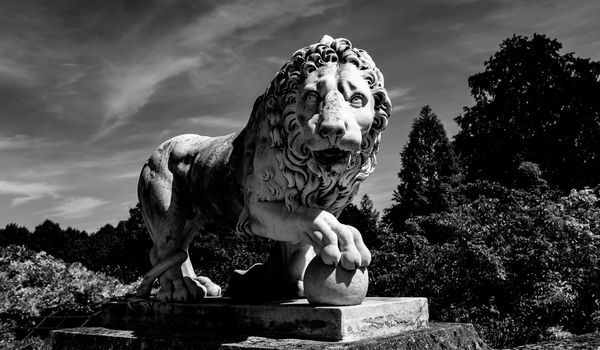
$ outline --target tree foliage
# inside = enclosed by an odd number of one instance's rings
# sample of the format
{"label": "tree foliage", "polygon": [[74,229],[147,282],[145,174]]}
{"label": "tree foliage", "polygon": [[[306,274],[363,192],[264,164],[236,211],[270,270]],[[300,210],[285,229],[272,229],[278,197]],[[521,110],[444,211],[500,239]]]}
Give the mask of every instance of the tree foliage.
{"label": "tree foliage", "polygon": [[0,315],[10,314],[26,317],[47,314],[53,311],[88,314],[99,309],[101,302],[110,298],[130,294],[135,290],[135,285],[124,285],[115,278],[101,273],[90,271],[79,263],[66,263],[43,252],[36,252],[25,247],[12,245],[0,248]]}
{"label": "tree foliage", "polygon": [[409,136],[408,142],[401,152],[401,169],[398,175],[400,182],[393,194],[393,205],[385,212],[384,221],[392,225],[394,230],[399,231],[404,227],[405,220],[414,215],[421,215],[446,210],[450,205],[449,191],[453,183],[455,183],[459,172],[452,148],[442,123],[429,106],[424,106],[421,111],[419,117],[414,120]]}
{"label": "tree foliage", "polygon": [[129,210],[129,218],[118,223],[116,227],[110,225],[106,225],[101,228],[94,234],[90,235],[88,245],[87,258],[83,259],[87,265],[95,270],[102,271],[114,276],[118,277],[122,280],[128,282],[135,280],[149,270],[151,266],[149,259],[149,253],[152,246],[152,243],[142,217],[140,206],[138,204]]}
{"label": "tree foliage", "polygon": [[562,44],[543,35],[535,34],[530,38],[515,35],[502,43],[499,50],[485,64],[485,70],[468,78],[475,105],[471,107],[465,107],[465,113],[455,119],[461,129],[455,139],[456,148],[466,168],[469,181],[478,178],[493,180],[506,185],[513,185],[516,170],[523,161],[537,163],[551,186],[555,186],[567,192],[571,189],[598,185],[600,176],[600,114],[600,63],[576,57],[571,53],[561,55]]}
{"label": "tree foliage", "polygon": [[459,189],[463,202],[448,211],[409,219],[406,232],[389,234],[383,245],[373,258],[371,294],[397,296],[416,295],[429,297],[431,318],[438,320],[474,323],[484,338],[493,346],[502,347],[536,342],[551,337],[558,329],[576,333],[594,332],[600,328],[600,270],[598,263],[600,248],[600,199],[597,192],[590,190],[574,191],[566,197],[556,198],[552,192],[541,193],[512,189],[486,182],[466,184]]}
{"label": "tree foliage", "polygon": [[79,263],[66,263],[43,252],[36,252],[22,246],[11,245],[6,247],[0,247],[0,349],[39,349],[43,342],[38,338],[34,338],[18,341],[13,330],[16,327],[30,326],[32,317],[58,312],[67,315],[73,315],[78,314],[87,315],[99,310],[102,302],[115,297],[120,297],[133,294],[138,284],[125,285],[115,278],[102,273],[90,271]]}
{"label": "tree foliage", "polygon": [[0,246],[17,245],[24,245],[36,251],[43,251],[66,262],[80,262],[86,267],[96,271],[101,271],[117,277],[127,283],[137,280],[141,276],[151,268],[149,260],[149,252],[152,244],[144,224],[139,205],[129,210],[129,218],[118,223],[116,227],[109,224],[102,227],[95,233],[91,234],[71,228],[63,229],[56,223],[50,220],[46,220],[31,232],[26,228],[11,224],[0,230]]}
{"label": "tree foliage", "polygon": [[[26,228],[11,224],[0,230],[0,246],[7,246],[13,244],[21,244],[39,252],[43,251],[66,262],[79,262],[84,266],[95,271],[100,271],[117,278],[126,283],[131,283],[151,269],[149,254],[152,243],[144,223],[139,204],[129,210],[129,218],[121,221],[115,226],[108,224],[100,228],[96,233],[90,234],[70,228],[62,229],[57,223],[46,220],[31,233]],[[193,263],[199,273],[213,279],[225,287],[234,269],[246,269],[256,263],[265,261],[273,242],[260,237],[247,238],[211,225],[206,225],[197,235],[190,246],[189,253]]]}
{"label": "tree foliage", "polygon": [[27,244],[30,240],[31,232],[26,228],[12,223],[7,225],[4,229],[0,229],[0,246],[7,246],[13,244],[19,245],[23,245]]}
{"label": "tree foliage", "polygon": [[339,217],[340,222],[355,227],[361,234],[366,246],[370,249],[377,249],[381,244],[379,216],[379,212],[375,209],[372,201],[368,195],[364,194],[361,198],[359,205],[359,207],[352,203],[345,207]]}
{"label": "tree foliage", "polygon": [[241,236],[232,231],[224,230],[212,225],[206,225],[194,239],[191,244],[189,250],[190,258],[198,275],[206,276],[218,284],[225,290],[228,285],[230,277],[235,269],[245,270],[257,263],[262,263],[266,261],[275,241],[256,236],[250,237]]}

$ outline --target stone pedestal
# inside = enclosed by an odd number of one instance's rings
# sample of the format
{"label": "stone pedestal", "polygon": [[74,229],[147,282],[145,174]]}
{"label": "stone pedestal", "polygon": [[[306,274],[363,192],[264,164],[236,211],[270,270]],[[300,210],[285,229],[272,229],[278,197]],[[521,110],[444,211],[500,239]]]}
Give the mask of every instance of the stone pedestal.
{"label": "stone pedestal", "polygon": [[233,304],[226,298],[207,298],[203,304],[186,304],[151,302],[146,310],[132,310],[125,302],[112,302],[104,305],[103,314],[103,325],[108,328],[132,330],[146,329],[173,330],[179,332],[186,332],[224,334],[243,334],[306,339],[337,341],[342,340],[349,341],[396,334],[404,331],[428,327],[428,307],[426,298],[366,298],[362,304],[353,306],[311,306],[305,299],[259,304]]}
{"label": "stone pedestal", "polygon": [[131,349],[136,350],[165,349],[240,349],[268,350],[281,349],[398,349],[409,350],[426,349],[431,350],[454,349],[476,350],[489,349],[481,340],[470,324],[428,324],[427,300],[423,298],[367,298],[362,305],[337,307],[323,306],[317,307],[309,305],[305,299],[257,305],[234,304],[225,298],[205,299],[202,304],[164,304],[150,301],[145,310],[129,308],[125,302],[112,302],[105,305],[102,316],[104,327],[63,329],[52,332],[46,343],[46,349],[67,350]]}
{"label": "stone pedestal", "polygon": [[193,335],[168,332],[150,331],[129,331],[104,328],[76,328],[53,331],[47,341],[45,350],[101,350],[105,349],[116,350],[290,350],[294,349],[303,350],[448,350],[491,350],[478,336],[472,325],[464,324],[433,323],[427,328],[403,332],[393,336],[380,337],[346,342],[342,341],[330,342],[324,341],[281,338],[271,338],[255,336],[239,335],[222,336],[207,334],[197,334]]}

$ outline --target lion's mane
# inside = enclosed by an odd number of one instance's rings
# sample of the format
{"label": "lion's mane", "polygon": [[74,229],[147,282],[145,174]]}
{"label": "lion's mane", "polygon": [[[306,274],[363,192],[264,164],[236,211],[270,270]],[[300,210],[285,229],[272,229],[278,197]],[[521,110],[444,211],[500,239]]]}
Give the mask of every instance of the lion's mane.
{"label": "lion's mane", "polygon": [[[310,45],[295,52],[290,61],[284,64],[265,92],[257,101],[249,123],[258,123],[260,119],[267,119],[272,146],[277,150],[276,155],[279,166],[287,182],[287,188],[283,189],[285,201],[288,210],[293,211],[300,205],[322,208],[337,216],[355,195],[361,182],[374,170],[381,131],[387,126],[392,106],[384,86],[384,78],[372,59],[365,51],[353,47],[349,40],[341,38]],[[304,142],[301,129],[296,114],[296,96],[307,74],[329,62],[350,63],[357,67],[368,82],[375,101],[375,114],[373,123],[367,135],[362,141],[360,153],[352,155],[349,168],[341,174],[333,174],[320,167],[311,154]]]}

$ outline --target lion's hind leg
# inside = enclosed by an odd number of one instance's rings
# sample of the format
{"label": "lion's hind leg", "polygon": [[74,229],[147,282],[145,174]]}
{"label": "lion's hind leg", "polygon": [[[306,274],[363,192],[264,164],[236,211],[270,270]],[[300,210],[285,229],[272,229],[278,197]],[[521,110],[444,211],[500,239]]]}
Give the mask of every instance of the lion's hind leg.
{"label": "lion's hind leg", "polygon": [[188,257],[187,253],[182,250],[174,255],[164,260],[157,264],[149,271],[145,274],[141,283],[135,296],[137,298],[143,298],[149,296],[151,292],[152,286],[155,280],[160,277],[163,273],[172,268],[179,266],[185,262]]}
{"label": "lion's hind leg", "polygon": [[[197,230],[197,226],[187,220],[181,229],[177,232],[181,235],[177,238],[172,238],[168,235],[163,238],[159,238],[155,241],[153,249],[154,253],[151,259],[154,266],[158,266],[164,263],[165,269],[158,277],[160,284],[160,288],[157,294],[157,299],[162,302],[188,302],[201,299],[208,295],[220,295],[220,288],[213,283],[209,284],[204,280],[200,280],[196,275],[187,252],[188,247],[191,240]],[[166,229],[177,227],[177,226],[166,225]],[[167,264],[168,261],[175,262],[175,264]]]}
{"label": "lion's hind leg", "polygon": [[[185,224],[179,230],[167,232],[176,232],[180,234],[179,238],[175,239],[168,235],[164,238],[162,236],[156,237],[151,255],[151,261],[154,267],[148,274],[148,279],[153,281],[156,275],[160,283],[160,288],[157,294],[157,299],[162,302],[188,302],[202,299],[206,296],[221,296],[221,288],[206,277],[198,277],[195,273],[190,259],[187,250],[191,240],[198,229],[197,224],[192,220],[186,220]],[[163,226],[167,230],[180,227],[172,223]]]}
{"label": "lion's hind leg", "polygon": [[143,309],[147,309],[150,307],[147,301],[151,293],[151,290],[155,280],[160,277],[163,273],[172,268],[179,266],[189,258],[185,251],[181,250],[181,251],[157,264],[149,271],[145,274],[135,295],[128,299],[128,306],[132,309],[139,307]]}
{"label": "lion's hind leg", "polygon": [[[164,153],[156,152],[143,168],[138,187],[138,194],[144,219],[154,244],[150,255],[150,259],[153,266],[161,268],[151,270],[148,278],[144,280],[141,292],[146,292],[151,285],[155,274],[159,274],[160,289],[157,294],[157,299],[162,302],[186,302],[200,299],[209,294],[209,290],[202,282],[198,282],[188,255],[188,247],[201,222],[196,216],[186,191],[185,184],[172,174],[167,165],[168,159]],[[178,256],[183,252],[183,262]],[[213,285],[211,292],[215,289]]]}
{"label": "lion's hind leg", "polygon": [[197,276],[194,271],[190,260],[188,256],[181,266],[183,281],[186,287],[186,289],[194,291],[198,294],[194,295],[192,299],[196,300],[202,298],[206,296],[221,296],[221,287],[213,282],[212,280],[207,277],[203,276]]}

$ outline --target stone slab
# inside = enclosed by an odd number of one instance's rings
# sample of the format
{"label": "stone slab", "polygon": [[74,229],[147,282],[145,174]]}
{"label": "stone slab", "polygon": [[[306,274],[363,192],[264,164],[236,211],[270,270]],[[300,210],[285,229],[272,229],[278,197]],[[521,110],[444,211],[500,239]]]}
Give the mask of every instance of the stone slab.
{"label": "stone slab", "polygon": [[504,350],[596,350],[600,349],[600,333],[591,333],[580,335],[574,335],[568,338],[550,341],[540,342],[540,343],[524,345]]}
{"label": "stone slab", "polygon": [[348,306],[312,306],[304,299],[258,304],[234,304],[226,298],[205,299],[202,304],[186,304],[150,302],[146,310],[133,310],[124,302],[111,302],[104,305],[102,317],[104,326],[108,328],[130,330],[170,330],[178,332],[217,333],[228,335],[242,334],[277,337],[336,341],[340,340],[349,341],[396,334],[400,332],[428,327],[428,306],[426,298],[366,298],[362,305]]}
{"label": "stone slab", "polygon": [[471,324],[442,323],[432,323],[430,327],[411,331],[402,332],[393,336],[379,337],[347,342],[334,342],[250,336],[239,335],[226,337],[203,334],[190,335],[167,332],[147,331],[116,330],[104,328],[76,328],[53,331],[47,339],[44,350],[98,350],[102,349],[121,350],[262,350],[290,350],[294,349],[303,350],[394,350],[491,350],[479,337]]}

